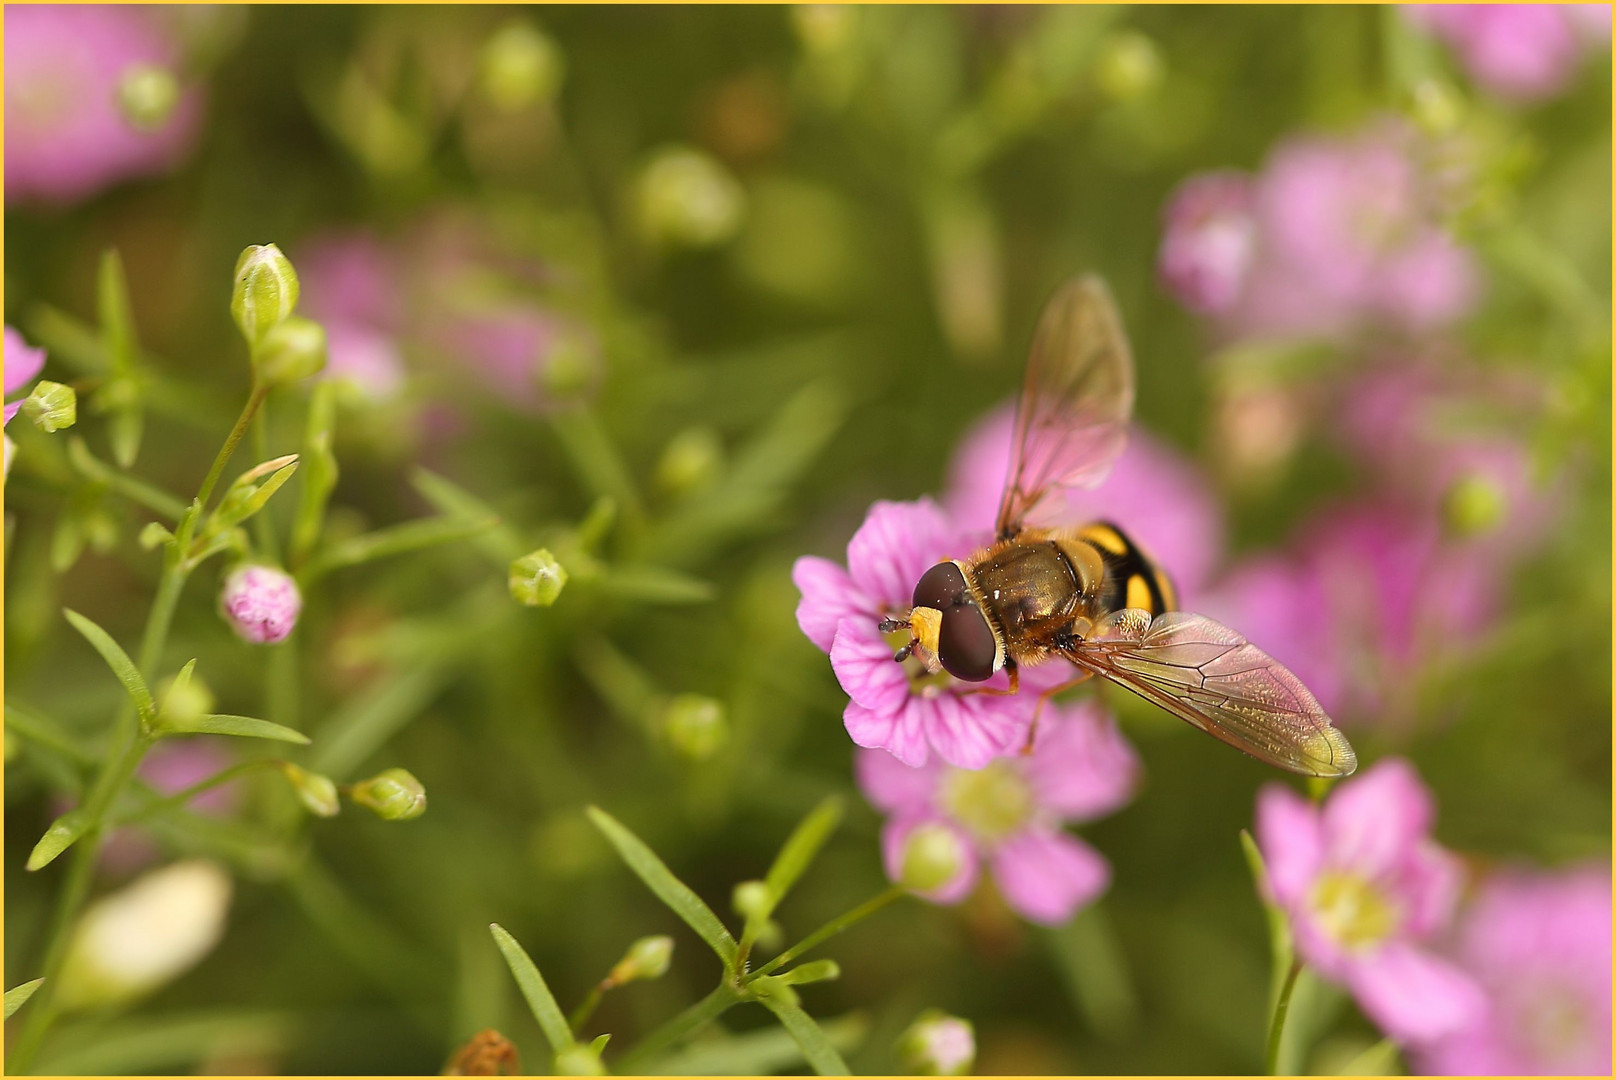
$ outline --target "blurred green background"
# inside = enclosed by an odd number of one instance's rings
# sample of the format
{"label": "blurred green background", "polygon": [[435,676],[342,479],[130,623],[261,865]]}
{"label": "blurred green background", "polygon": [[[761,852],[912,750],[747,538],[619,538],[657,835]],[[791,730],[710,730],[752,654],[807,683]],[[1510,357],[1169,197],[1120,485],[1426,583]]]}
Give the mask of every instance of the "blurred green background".
{"label": "blurred green background", "polygon": [[[435,512],[411,480],[423,465],[494,508],[503,524],[481,538],[330,574],[309,590],[298,634],[279,650],[242,646],[214,613],[215,564],[191,581],[162,669],[195,658],[222,711],[283,719],[314,738],[296,759],[346,781],[400,764],[424,782],[431,808],[416,822],[389,824],[355,811],[308,823],[273,776],[253,777],[230,818],[173,815],[155,830],[164,851],[224,859],[238,880],[226,938],[195,970],[131,1008],[64,1019],[38,1063],[42,1070],[432,1073],[478,1028],[499,1027],[542,1069],[541,1039],[486,932],[496,919],[526,945],[567,1008],[642,934],[670,933],[679,944],[668,976],[609,994],[594,1024],[624,1047],[712,987],[713,958],[624,868],[581,814],[593,802],[627,823],[724,916],[734,883],[761,875],[792,825],[827,792],[849,792],[848,820],[778,916],[790,941],[882,888],[876,817],[853,788],[841,688],[795,622],[791,562],[805,552],[838,558],[871,501],[937,492],[961,433],[1018,385],[1033,319],[1055,283],[1084,268],[1108,278],[1134,340],[1142,425],[1218,477],[1210,335],[1157,284],[1155,261],[1169,192],[1196,170],[1258,167],[1275,141],[1298,130],[1352,130],[1377,113],[1414,107],[1391,56],[1407,31],[1392,9],[1354,8],[477,8],[197,8],[182,27],[190,73],[208,99],[195,148],[172,170],[65,206],[7,205],[5,320],[48,348],[95,319],[96,262],[108,246],[121,252],[154,388],[136,473],[188,498],[247,390],[247,361],[227,308],[232,265],[245,244],[277,242],[304,274],[303,310],[320,313],[305,255],[336,234],[369,233],[396,274],[406,386],[389,400],[342,399],[333,444],[341,469],[327,528],[340,537]],[[1533,234],[1550,267],[1489,255],[1490,304],[1457,335],[1470,350],[1550,380],[1583,406],[1518,434],[1565,484],[1552,534],[1509,575],[1506,610],[1479,648],[1408,692],[1441,721],[1399,733],[1349,727],[1363,759],[1405,752],[1438,794],[1438,838],[1481,864],[1608,857],[1610,841],[1610,80],[1604,53],[1557,99],[1521,112],[1472,102],[1499,143],[1506,221]],[[952,910],[905,901],[824,948],[844,974],[802,992],[816,1018],[856,1015],[855,1071],[893,1071],[893,1040],[925,1006],[974,1021],[981,1073],[1249,1072],[1259,1067],[1269,991],[1266,929],[1237,840],[1268,771],[1173,722],[1117,701],[1147,771],[1136,801],[1083,833],[1113,864],[1111,892],[1061,931],[1028,926],[987,892]],[[139,636],[159,561],[135,542],[148,515],[81,483],[62,447],[22,425],[7,494],[6,689],[99,755],[120,690],[58,611],[82,610],[127,644]],[[7,745],[5,985],[33,978],[61,866],[24,873],[27,852],[82,781],[82,767],[44,747]],[[1220,488],[1233,557],[1282,543],[1315,507],[1360,481],[1340,452],[1306,440],[1274,484]],[[542,366],[540,395],[502,390],[460,357],[467,319],[513,309],[545,312],[574,331]],[[519,608],[506,593],[504,563],[542,544],[562,555],[600,494],[617,501],[599,559],[644,572],[573,581],[551,609]],[[704,758],[667,737],[660,704],[679,693],[722,703],[723,744]],[[646,178],[659,147],[697,148],[707,215]],[[298,387],[270,398],[266,457],[300,448],[309,393]],[[1539,290],[1558,273],[1595,298],[1590,336]],[[511,25],[540,27],[565,61],[557,92],[516,35]],[[1375,1039],[1348,1004],[1324,1002],[1343,1056]],[[106,426],[81,400],[80,434],[106,458]],[[64,566],[64,521],[95,541]],[[760,1009],[726,1016],[736,1031],[773,1023]],[[270,506],[283,537],[296,501]]]}

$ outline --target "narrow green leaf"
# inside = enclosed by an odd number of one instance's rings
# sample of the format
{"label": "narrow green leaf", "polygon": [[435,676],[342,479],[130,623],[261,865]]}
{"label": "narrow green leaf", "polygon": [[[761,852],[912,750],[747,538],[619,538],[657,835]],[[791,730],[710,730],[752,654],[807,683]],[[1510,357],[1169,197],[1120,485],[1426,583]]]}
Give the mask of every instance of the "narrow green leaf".
{"label": "narrow green leaf", "polygon": [[68,439],[68,459],[82,476],[103,483],[112,490],[138,504],[176,522],[185,514],[186,505],[183,500],[100,461],[89,450],[82,437],[74,435]]}
{"label": "narrow green leaf", "polygon": [[45,980],[41,978],[20,985],[4,993],[4,1018],[8,1019],[29,999]]}
{"label": "narrow green leaf", "polygon": [[436,517],[387,527],[334,545],[315,555],[306,566],[302,577],[309,581],[334,570],[361,564],[386,557],[475,537],[496,526],[499,518],[487,518],[468,520],[451,517]]}
{"label": "narrow green leaf", "polygon": [[489,926],[494,939],[553,1051],[558,1053],[574,1042],[571,1030],[559,1006],[537,967],[519,943],[500,924],[494,923]]}
{"label": "narrow green leaf", "polygon": [[130,657],[104,630],[91,620],[70,609],[63,609],[68,620],[99,653],[123,685],[134,702],[143,723],[149,723],[155,712],[153,700],[145,682]]}
{"label": "narrow green leaf", "polygon": [[706,602],[713,598],[714,588],[711,583],[673,569],[647,564],[609,567],[600,579],[601,590],[616,598],[650,604],[680,605]]}
{"label": "narrow green leaf", "polygon": [[626,518],[634,521],[642,516],[642,503],[629,470],[611,439],[594,414],[584,408],[556,412],[551,419],[552,427],[578,478],[597,495],[611,496]]}
{"label": "narrow green leaf", "polygon": [[291,728],[265,720],[235,715],[209,714],[200,717],[178,720],[166,717],[161,719],[158,730],[162,735],[211,734],[248,737],[307,745],[311,741],[306,735]]}
{"label": "narrow green leaf", "polygon": [[[1399,1048],[1396,1042],[1390,1039],[1383,1039],[1369,1046],[1333,1071],[1334,1075],[1349,1076],[1391,1076],[1400,1075]],[[8,1011],[10,1006],[8,993]]]}
{"label": "narrow green leaf", "polygon": [[709,907],[686,885],[634,834],[614,818],[599,808],[591,806],[587,811],[590,818],[612,844],[630,868],[664,904],[668,906],[708,944],[727,965],[733,962],[737,951],[737,942]]}
{"label": "narrow green leaf", "polygon": [[109,417],[109,441],[112,447],[114,459],[123,470],[132,467],[137,459],[144,431],[144,416],[138,401],[120,408]]}
{"label": "narrow green leaf", "polygon": [[1268,924],[1271,954],[1271,990],[1269,1008],[1271,1014],[1291,964],[1293,956],[1293,945],[1289,925],[1285,915],[1269,898],[1268,880],[1265,863],[1259,848],[1249,831],[1242,829],[1239,834],[1243,853],[1253,877],[1258,896],[1263,905]]}
{"label": "narrow green leaf", "polygon": [[98,288],[98,314],[101,325],[103,341],[113,374],[127,374],[133,370],[136,337],[126,278],[120,256],[114,248],[104,251],[99,267]]}
{"label": "narrow green leaf", "polygon": [[821,801],[802,821],[788,838],[770,868],[765,879],[770,891],[770,911],[779,904],[818,853],[840,823],[844,808],[842,796],[832,794]]}
{"label": "narrow green leaf", "polygon": [[811,1067],[820,1075],[850,1075],[849,1068],[825,1031],[797,1004],[780,995],[760,996],[757,1000],[774,1014],[797,1044]]}
{"label": "narrow green leaf", "polygon": [[254,487],[250,479],[245,485],[238,480],[226,494],[207,527],[207,531],[212,532],[228,528],[245,521],[261,511],[271,497],[297,472],[299,465],[295,455],[290,455],[291,461],[275,470],[263,483]]}
{"label": "narrow green leaf", "polygon": [[[656,1059],[642,1068],[643,1072],[660,1075],[689,1076],[712,1075],[772,1075],[799,1067],[803,1061],[802,1051],[790,1033],[782,1028],[772,1027],[694,1041],[691,1045],[670,1055]],[[832,1045],[843,1053],[851,1051],[862,1041],[869,1028],[869,1022],[863,1014],[853,1013],[827,1020],[820,1025]]]}
{"label": "narrow green leaf", "polygon": [[[498,514],[490,505],[464,488],[441,476],[423,468],[414,468],[409,477],[410,483],[429,505],[443,515],[464,520],[497,518]],[[511,526],[502,521],[475,539],[475,544],[500,566],[504,567],[528,550],[529,546]]]}
{"label": "narrow green leaf", "polygon": [[30,854],[25,867],[29,871],[37,871],[50,863],[82,837],[89,823],[88,817],[82,809],[75,809],[57,818],[47,829]]}

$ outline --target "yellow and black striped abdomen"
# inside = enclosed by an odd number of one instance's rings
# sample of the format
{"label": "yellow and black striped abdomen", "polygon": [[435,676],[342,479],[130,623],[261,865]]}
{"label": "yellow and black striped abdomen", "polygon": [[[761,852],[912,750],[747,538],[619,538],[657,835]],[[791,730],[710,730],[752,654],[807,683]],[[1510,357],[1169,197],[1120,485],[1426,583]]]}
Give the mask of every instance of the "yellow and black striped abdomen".
{"label": "yellow and black striped abdomen", "polygon": [[1101,591],[1101,603],[1107,612],[1130,608],[1144,609],[1154,616],[1177,608],[1178,600],[1170,579],[1132,540],[1115,525],[1107,522],[1095,522],[1078,530],[1077,538],[1099,551],[1105,567],[1105,584]]}

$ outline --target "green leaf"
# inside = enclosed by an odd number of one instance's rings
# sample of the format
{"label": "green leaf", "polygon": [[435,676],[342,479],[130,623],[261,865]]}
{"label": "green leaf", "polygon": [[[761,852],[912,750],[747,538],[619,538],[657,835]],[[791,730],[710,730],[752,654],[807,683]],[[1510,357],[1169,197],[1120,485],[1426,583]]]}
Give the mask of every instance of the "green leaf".
{"label": "green leaf", "polygon": [[708,944],[728,966],[734,961],[738,947],[736,941],[709,907],[686,885],[676,877],[649,847],[613,817],[597,807],[591,806],[586,810],[591,820],[612,844],[630,868],[664,904],[668,906]]}
{"label": "green leaf", "polygon": [[64,609],[64,613],[70,623],[83,635],[102,657],[122,684],[135,704],[143,724],[149,724],[155,713],[153,700],[145,682],[130,657],[104,630],[91,620],[70,609]]}
{"label": "green leaf", "polygon": [[537,967],[519,943],[500,924],[494,923],[489,926],[494,939],[499,948],[553,1051],[557,1053],[574,1043],[571,1030],[560,1008]]}
{"label": "green leaf", "polygon": [[[443,515],[464,520],[498,518],[497,513],[490,505],[466,489],[435,473],[419,467],[411,471],[409,481],[426,502]],[[524,553],[529,547],[511,526],[502,521],[475,539],[475,543],[499,566],[504,567]]]}
{"label": "green leaf", "polygon": [[498,517],[468,520],[455,517],[436,517],[387,527],[328,547],[310,560],[303,573],[304,580],[311,580],[337,569],[358,565],[381,558],[471,538],[480,535],[498,524]]}
{"label": "green leaf", "polygon": [[711,583],[673,569],[647,564],[609,567],[600,578],[600,586],[603,591],[616,598],[650,604],[679,605],[706,602],[713,598],[714,588]]}
{"label": "green leaf", "polygon": [[551,419],[553,429],[578,478],[595,494],[611,497],[629,521],[641,517],[641,500],[630,473],[617,449],[595,415],[584,409],[572,409],[555,413]]}
{"label": "green leaf", "polygon": [[[207,533],[223,531],[256,515],[299,468],[298,455],[289,455],[271,462],[267,462],[246,472],[234,482],[211,517],[206,529]],[[262,471],[270,467],[274,469],[263,483],[255,485],[255,481]]]}
{"label": "green leaf", "polygon": [[120,257],[114,248],[103,252],[99,270],[98,289],[98,314],[101,325],[101,337],[109,362],[112,377],[104,387],[104,392],[114,397],[109,424],[109,435],[115,459],[121,467],[128,469],[137,457],[143,430],[143,394],[136,380],[137,340],[126,278]]}
{"label": "green leaf", "polygon": [[850,1075],[849,1068],[825,1031],[799,1005],[782,995],[759,996],[757,1000],[774,1014],[799,1047],[811,1067],[820,1075]]}
{"label": "green leaf", "polygon": [[44,977],[22,984],[4,993],[4,1018],[9,1019],[34,993],[44,982]]}
{"label": "green leaf", "polygon": [[68,458],[78,472],[86,478],[106,484],[110,489],[138,504],[176,522],[185,514],[186,506],[183,500],[100,461],[89,450],[82,437],[74,435],[68,439]]}
{"label": "green leaf", "polygon": [[839,825],[844,809],[844,802],[841,796],[833,794],[822,800],[801,822],[786,841],[770,868],[765,879],[770,891],[770,911],[780,903]]}
{"label": "green leaf", "polygon": [[82,837],[89,823],[88,815],[81,809],[75,809],[60,816],[49,826],[30,854],[25,867],[29,871],[37,871],[50,863]]}
{"label": "green leaf", "polygon": [[1288,921],[1283,911],[1268,899],[1268,880],[1265,863],[1259,848],[1249,831],[1242,829],[1239,834],[1243,853],[1253,878],[1258,896],[1264,907],[1269,929],[1271,956],[1271,990],[1269,1008],[1271,1014],[1289,970],[1293,956],[1293,945]]}
{"label": "green leaf", "polygon": [[[772,1027],[695,1041],[686,1048],[647,1064],[642,1070],[650,1074],[684,1076],[717,1075],[771,1075],[799,1067],[804,1059],[801,1049],[792,1035],[783,1028]],[[862,1041],[870,1025],[864,1014],[854,1013],[827,1020],[819,1026],[834,1047],[844,1053],[853,1049]]]}
{"label": "green leaf", "polygon": [[307,745],[311,741],[306,735],[291,728],[265,720],[228,714],[208,714],[200,717],[183,719],[162,718],[156,730],[162,735],[211,734],[248,737]]}

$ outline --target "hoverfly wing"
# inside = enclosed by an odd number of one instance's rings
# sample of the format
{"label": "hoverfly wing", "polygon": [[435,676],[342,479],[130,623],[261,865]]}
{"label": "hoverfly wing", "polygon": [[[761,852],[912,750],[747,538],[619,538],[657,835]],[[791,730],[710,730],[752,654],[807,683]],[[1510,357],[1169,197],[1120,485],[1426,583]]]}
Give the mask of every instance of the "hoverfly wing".
{"label": "hoverfly wing", "polygon": [[1109,290],[1098,277],[1087,275],[1067,281],[1045,307],[1036,331],[1018,404],[1009,467],[996,522],[998,536],[1012,535],[1053,487],[1093,487],[1106,477],[1123,448],[1134,395],[1134,374],[1129,346]]}
{"label": "hoverfly wing", "polygon": [[1092,635],[1063,653],[1074,663],[1120,685],[1217,738],[1266,763],[1304,775],[1339,778],[1355,771],[1356,753],[1300,679],[1238,633],[1204,616],[1174,611],[1152,618],[1145,610],[1129,609],[1109,616]]}

